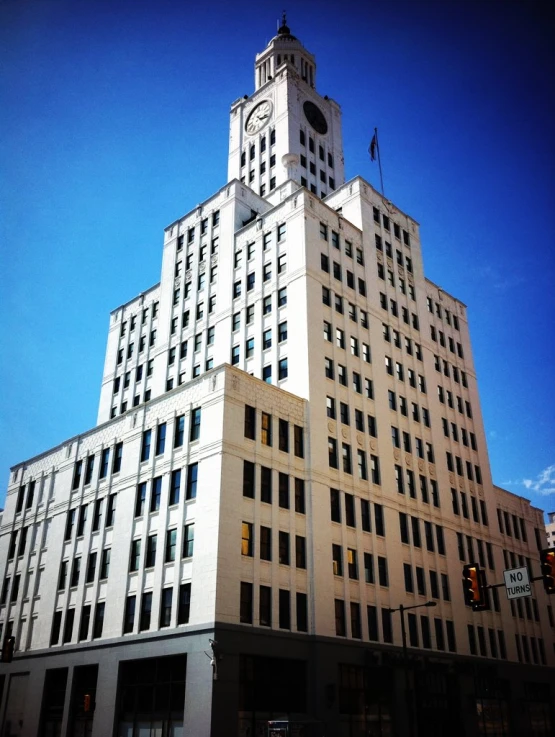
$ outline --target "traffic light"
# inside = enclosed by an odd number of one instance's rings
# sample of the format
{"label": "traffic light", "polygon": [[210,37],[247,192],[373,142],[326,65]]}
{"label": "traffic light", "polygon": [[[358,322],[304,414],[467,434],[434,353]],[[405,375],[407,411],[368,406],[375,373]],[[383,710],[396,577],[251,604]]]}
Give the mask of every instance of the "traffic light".
{"label": "traffic light", "polygon": [[12,663],[15,646],[15,636],[6,636],[3,642],[1,656],[1,662],[8,663]]}
{"label": "traffic light", "polygon": [[485,572],[477,563],[468,564],[463,567],[463,592],[466,605],[472,607],[473,611],[481,611],[489,609],[489,605],[486,590],[486,585]]}
{"label": "traffic light", "polygon": [[555,593],[555,548],[540,550],[541,573],[545,590],[549,595]]}
{"label": "traffic light", "polygon": [[84,700],[83,709],[85,713],[89,712],[91,708],[91,698],[90,694],[85,694],[84,696]]}

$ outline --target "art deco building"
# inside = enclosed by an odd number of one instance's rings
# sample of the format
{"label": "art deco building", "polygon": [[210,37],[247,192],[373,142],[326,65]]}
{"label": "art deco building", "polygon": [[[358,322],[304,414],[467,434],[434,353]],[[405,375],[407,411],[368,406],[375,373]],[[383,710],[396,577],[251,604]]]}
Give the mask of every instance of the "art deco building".
{"label": "art deco building", "polygon": [[[461,579],[464,562],[480,563],[490,584],[503,582],[503,569],[524,566],[539,575],[538,548],[546,547],[542,512],[492,483],[465,305],[424,276],[418,223],[358,176],[345,183],[340,106],[316,90],[316,61],[284,24],[255,62],[255,92],[231,105],[228,181],[217,193],[164,229],[161,282],[111,312],[97,426],[12,468],[0,531],[1,626],[5,643],[15,636],[15,657],[0,667],[2,735],[59,735],[195,737],[265,735],[268,719],[290,719],[290,735],[547,735],[553,724],[553,614],[540,582],[532,583],[532,596],[508,602],[504,589],[490,589],[490,610],[475,612],[464,604]],[[405,612],[408,658],[403,660],[400,606],[428,604]]]}

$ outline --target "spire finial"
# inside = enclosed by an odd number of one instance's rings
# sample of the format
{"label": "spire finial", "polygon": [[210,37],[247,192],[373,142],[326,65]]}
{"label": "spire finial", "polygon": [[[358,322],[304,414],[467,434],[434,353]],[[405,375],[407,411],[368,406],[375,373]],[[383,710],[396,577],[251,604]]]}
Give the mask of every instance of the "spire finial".
{"label": "spire finial", "polygon": [[290,35],[290,30],[287,25],[286,15],[286,11],[284,10],[282,14],[281,25],[278,29],[278,35]]}

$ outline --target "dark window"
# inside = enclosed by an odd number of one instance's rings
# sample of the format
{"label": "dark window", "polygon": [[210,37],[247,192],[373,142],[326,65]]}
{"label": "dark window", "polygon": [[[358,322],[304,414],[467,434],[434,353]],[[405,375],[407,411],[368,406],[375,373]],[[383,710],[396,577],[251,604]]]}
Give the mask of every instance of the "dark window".
{"label": "dark window", "polygon": [[143,593],[141,600],[141,606],[139,626],[139,631],[144,631],[150,629],[151,622],[152,600],[152,592]]}
{"label": "dark window", "polygon": [[271,588],[266,586],[260,586],[259,607],[259,621],[260,625],[270,627],[272,622],[272,611]]}
{"label": "dark window", "polygon": [[123,634],[133,632],[134,626],[135,613],[136,603],[136,595],[127,597],[125,606],[124,621]]}
{"label": "dark window", "polygon": [[279,627],[282,629],[291,629],[290,614],[290,592],[287,590],[279,589]]}
{"label": "dark window", "polygon": [[149,511],[152,512],[159,510],[160,506],[161,493],[162,485],[162,477],[157,477],[152,480],[151,485],[151,489],[150,506]]}
{"label": "dark window", "polygon": [[295,478],[295,512],[302,514],[305,514],[305,482],[301,479]]}
{"label": "dark window", "polygon": [[93,639],[100,638],[102,635],[104,618],[105,608],[105,602],[97,603],[95,611],[93,627]]}
{"label": "dark window", "polygon": [[289,475],[279,472],[279,506],[282,508],[289,509]]}
{"label": "dark window", "polygon": [[289,452],[289,423],[285,420],[279,418],[279,450],[285,452]]}
{"label": "dark window", "polygon": [[198,468],[198,463],[189,464],[187,471],[187,476],[186,499],[188,500],[196,498],[197,492]]}
{"label": "dark window", "polygon": [[[240,601],[240,621],[243,623],[252,623],[253,619],[253,583],[241,582]],[[188,617],[185,621],[188,621]]]}
{"label": "dark window", "polygon": [[196,408],[191,411],[190,426],[190,441],[194,441],[199,439],[200,435],[201,415],[201,408]]}
{"label": "dark window", "polygon": [[151,440],[152,431],[150,429],[143,432],[141,451],[141,454],[140,458],[141,462],[148,460],[150,454],[150,450]]}
{"label": "dark window", "polygon": [[254,463],[247,461],[243,461],[243,496],[250,498],[255,498],[255,467]]}

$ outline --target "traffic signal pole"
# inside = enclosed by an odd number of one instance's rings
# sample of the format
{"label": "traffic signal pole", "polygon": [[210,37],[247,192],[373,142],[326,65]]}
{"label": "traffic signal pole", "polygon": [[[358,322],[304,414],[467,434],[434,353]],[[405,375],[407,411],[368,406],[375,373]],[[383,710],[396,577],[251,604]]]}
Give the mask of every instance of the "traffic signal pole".
{"label": "traffic signal pole", "polygon": [[423,604],[408,606],[401,605],[397,608],[390,608],[388,612],[392,613],[399,612],[401,620],[402,645],[403,651],[403,663],[405,686],[405,694],[407,709],[409,728],[409,737],[414,737],[415,733],[414,706],[414,699],[411,687],[408,663],[408,657],[405,618],[405,611],[423,607],[434,607],[438,605],[435,601],[429,601]]}

